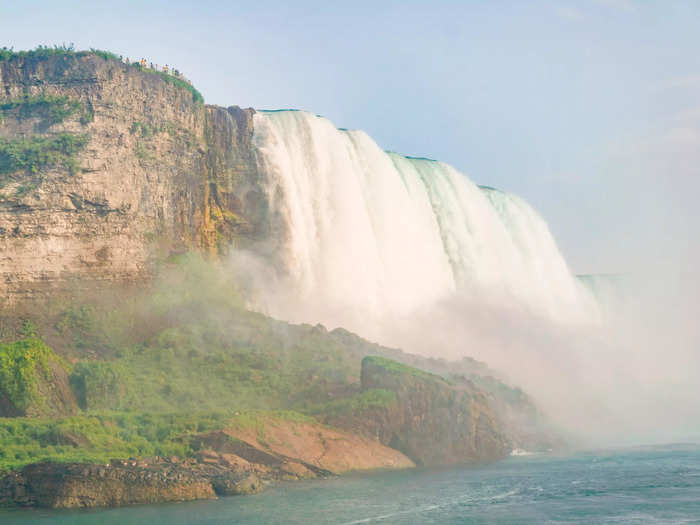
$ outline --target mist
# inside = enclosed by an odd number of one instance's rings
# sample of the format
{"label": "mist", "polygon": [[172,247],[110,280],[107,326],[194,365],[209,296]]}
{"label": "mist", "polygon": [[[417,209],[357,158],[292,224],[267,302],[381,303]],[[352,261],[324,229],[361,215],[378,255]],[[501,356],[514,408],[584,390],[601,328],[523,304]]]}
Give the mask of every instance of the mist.
{"label": "mist", "polygon": [[276,317],[295,322],[321,323],[330,328],[343,327],[375,342],[424,356],[458,360],[466,356],[485,362],[499,379],[525,390],[574,447],[598,447],[696,441],[700,440],[700,398],[697,385],[697,372],[700,368],[700,331],[694,314],[700,306],[697,279],[668,266],[639,271],[615,278],[600,296],[602,316],[587,324],[565,325],[537,315],[526,307],[502,296],[479,294],[458,294],[399,316],[374,316],[370,313],[307,298],[300,302],[297,288],[264,261],[249,253],[243,253],[232,261],[238,275],[244,276],[253,307]]}
{"label": "mist", "polygon": [[239,251],[232,263],[256,309],[291,322],[322,323],[330,328],[343,327],[375,342],[425,356],[458,360],[467,355],[487,364],[500,379],[525,389],[575,446],[607,446],[700,440],[700,403],[695,375],[700,368],[700,336],[695,317],[700,305],[700,287],[688,249],[674,251],[649,241],[647,254],[638,255],[639,264],[618,275],[577,278],[566,263],[544,221],[527,203],[507,193],[474,185],[466,176],[441,163],[384,153],[364,133],[336,130],[329,121],[301,112],[283,112],[256,117],[256,145],[276,219],[275,230],[284,232],[274,260]]}

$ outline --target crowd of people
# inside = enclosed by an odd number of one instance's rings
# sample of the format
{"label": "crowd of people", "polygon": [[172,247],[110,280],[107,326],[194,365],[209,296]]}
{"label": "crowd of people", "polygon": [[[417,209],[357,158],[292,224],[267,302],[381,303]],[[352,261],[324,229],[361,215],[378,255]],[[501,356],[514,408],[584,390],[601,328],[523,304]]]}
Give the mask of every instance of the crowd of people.
{"label": "crowd of people", "polygon": [[139,61],[130,62],[130,59],[127,57],[120,56],[120,58],[126,65],[137,64],[144,69],[150,69],[154,71],[160,72],[171,75],[191,84],[189,80],[183,76],[179,70],[170,67],[166,63],[162,68],[157,64],[152,63],[154,62],[147,62],[145,58],[143,58]]}

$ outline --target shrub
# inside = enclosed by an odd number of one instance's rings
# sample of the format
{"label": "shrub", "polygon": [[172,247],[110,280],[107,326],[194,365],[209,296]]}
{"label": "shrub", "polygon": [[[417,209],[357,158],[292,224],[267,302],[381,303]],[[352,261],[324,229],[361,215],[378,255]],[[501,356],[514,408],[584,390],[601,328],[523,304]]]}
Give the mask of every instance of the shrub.
{"label": "shrub", "polygon": [[229,411],[209,413],[163,413],[159,414],[139,413],[103,413],[56,418],[0,418],[0,470],[20,468],[24,465],[41,461],[68,462],[91,462],[106,463],[113,458],[177,455],[181,457],[193,454],[188,437],[194,434],[225,428],[233,414]]}
{"label": "shrub", "polygon": [[361,415],[366,412],[372,410],[386,408],[396,403],[397,399],[396,394],[392,391],[381,389],[370,389],[353,396],[310,406],[305,412],[313,416],[334,418]]}
{"label": "shrub", "polygon": [[23,138],[7,139],[0,139],[0,173],[10,173],[22,170],[28,173],[38,173],[42,168],[61,166],[68,170],[71,174],[77,170],[76,156],[85,146],[90,138],[87,134],[79,135],[67,133],[61,133],[53,136],[32,136]]}
{"label": "shrub", "polygon": [[130,65],[145,73],[158,75],[166,82],[180,88],[188,90],[191,94],[194,102],[202,104],[204,103],[204,99],[200,92],[192,85],[183,79],[164,72],[149,68],[142,67],[138,62],[135,62]]}
{"label": "shrub", "polygon": [[18,410],[24,411],[34,402],[40,402],[41,398],[37,390],[38,373],[48,377],[49,369],[49,359],[54,355],[52,350],[39,338],[33,334],[24,339],[10,343],[0,344],[0,390]]}
{"label": "shrub", "polygon": [[27,97],[19,100],[12,100],[0,103],[0,115],[5,116],[11,111],[18,108],[18,118],[23,119],[39,116],[49,125],[62,122],[68,117],[79,111],[82,107],[80,101],[65,96],[41,94],[41,95]]}
{"label": "shrub", "polygon": [[68,45],[64,44],[60,45],[48,46],[39,45],[34,50],[28,50],[16,51],[11,47],[4,47],[0,48],[0,61],[5,61],[17,58],[46,58],[54,56],[79,56],[95,55],[107,60],[111,59],[115,60],[119,60],[118,56],[111,52],[92,48],[88,51],[84,50],[80,51],[76,51],[72,43]]}

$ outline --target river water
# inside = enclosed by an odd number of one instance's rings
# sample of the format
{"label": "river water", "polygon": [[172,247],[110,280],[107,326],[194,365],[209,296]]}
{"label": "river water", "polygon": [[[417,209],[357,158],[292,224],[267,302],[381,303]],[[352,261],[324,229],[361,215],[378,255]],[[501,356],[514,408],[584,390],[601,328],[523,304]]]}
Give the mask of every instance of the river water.
{"label": "river water", "polygon": [[666,446],[645,448],[591,452],[562,457],[531,456],[513,457],[499,463],[477,468],[433,469],[351,475],[332,479],[277,484],[259,495],[186,503],[141,506],[117,509],[81,511],[14,510],[0,512],[0,524],[89,524],[208,525],[248,523],[253,524],[444,524],[495,523],[499,524],[582,523],[640,524],[655,523],[700,523],[700,446]]}

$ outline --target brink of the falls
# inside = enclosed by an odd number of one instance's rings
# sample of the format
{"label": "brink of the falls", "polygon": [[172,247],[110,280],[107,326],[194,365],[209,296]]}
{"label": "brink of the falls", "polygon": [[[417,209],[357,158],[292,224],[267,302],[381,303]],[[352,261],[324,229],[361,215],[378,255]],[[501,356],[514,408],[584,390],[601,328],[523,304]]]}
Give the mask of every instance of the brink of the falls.
{"label": "brink of the falls", "polygon": [[428,159],[412,158],[382,150],[365,132],[338,130],[329,120],[303,111],[258,111],[254,118],[254,142],[259,167],[270,206],[279,223],[279,255],[284,275],[275,282],[275,294],[268,294],[265,307],[270,313],[296,321],[322,322],[331,326],[341,325],[366,333],[366,324],[387,319],[410,318],[412,314],[457,296],[521,309],[534,316],[566,324],[583,323],[596,316],[595,300],[583,284],[571,273],[544,220],[521,198],[489,187],[481,187],[449,165]]}

